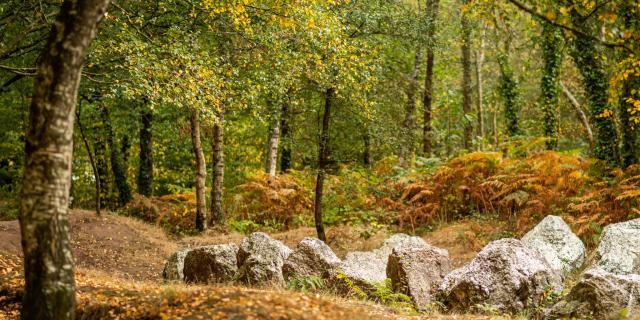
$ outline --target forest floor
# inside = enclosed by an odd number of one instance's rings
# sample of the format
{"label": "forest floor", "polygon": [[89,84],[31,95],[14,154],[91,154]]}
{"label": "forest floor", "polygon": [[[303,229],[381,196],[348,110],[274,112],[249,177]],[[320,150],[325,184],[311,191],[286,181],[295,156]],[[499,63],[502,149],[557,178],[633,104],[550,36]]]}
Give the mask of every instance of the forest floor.
{"label": "forest floor", "polygon": [[[119,318],[124,319],[354,319],[409,319],[418,318],[441,319],[496,319],[490,316],[454,315],[419,315],[366,301],[346,299],[327,294],[299,293],[277,288],[256,289],[236,286],[204,286],[165,284],[161,276],[165,261],[176,250],[183,247],[235,242],[239,242],[243,236],[237,233],[221,234],[210,233],[193,237],[171,238],[160,228],[131,218],[108,214],[97,216],[91,211],[73,210],[70,215],[72,247],[77,266],[78,310],[79,319]],[[0,319],[18,319],[21,293],[23,287],[20,235],[18,221],[0,221]],[[460,266],[472,258],[499,228],[499,223],[464,220],[457,223],[444,226],[423,236],[428,243],[449,250],[454,266]],[[364,240],[360,235],[362,230],[354,227],[342,226],[328,229],[328,243],[341,258],[348,251],[374,249],[389,235],[381,230]],[[303,237],[315,235],[313,228],[300,228],[271,235],[293,248]]]}

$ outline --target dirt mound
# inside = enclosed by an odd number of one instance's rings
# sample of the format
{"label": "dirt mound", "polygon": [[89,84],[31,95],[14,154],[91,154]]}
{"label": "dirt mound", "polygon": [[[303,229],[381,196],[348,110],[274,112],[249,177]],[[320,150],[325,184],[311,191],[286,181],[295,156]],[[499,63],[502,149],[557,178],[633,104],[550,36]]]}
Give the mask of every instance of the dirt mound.
{"label": "dirt mound", "polygon": [[[94,212],[81,210],[72,210],[70,215],[71,233],[71,243],[76,263],[79,268],[95,269],[111,272],[126,279],[149,280],[160,279],[165,260],[178,246],[169,240],[160,229],[148,225],[133,219],[106,214],[97,217]],[[23,254],[20,242],[20,229],[17,221],[0,221],[0,252],[18,255]]]}

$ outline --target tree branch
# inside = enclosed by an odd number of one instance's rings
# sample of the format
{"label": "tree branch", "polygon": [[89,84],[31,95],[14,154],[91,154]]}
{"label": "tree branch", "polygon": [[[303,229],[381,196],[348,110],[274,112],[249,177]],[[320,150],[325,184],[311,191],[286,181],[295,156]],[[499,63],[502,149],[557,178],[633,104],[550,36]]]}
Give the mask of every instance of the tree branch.
{"label": "tree branch", "polygon": [[553,20],[538,12],[534,9],[527,6],[521,2],[517,0],[506,0],[518,8],[534,16],[539,18],[552,25],[569,31],[573,33],[578,36],[584,37],[595,41],[607,47],[614,48],[622,48],[634,54],[634,51],[623,43],[613,42],[604,41],[599,38],[592,35],[588,34],[583,31],[571,26],[565,25]]}

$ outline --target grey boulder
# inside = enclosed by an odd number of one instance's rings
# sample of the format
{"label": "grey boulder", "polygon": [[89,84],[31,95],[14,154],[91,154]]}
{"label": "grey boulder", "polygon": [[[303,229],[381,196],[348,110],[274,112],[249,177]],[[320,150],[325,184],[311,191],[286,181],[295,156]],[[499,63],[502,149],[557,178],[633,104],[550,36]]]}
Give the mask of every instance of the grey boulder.
{"label": "grey boulder", "polygon": [[413,301],[419,309],[426,306],[431,302],[438,287],[450,270],[451,266],[448,251],[431,246],[408,247],[401,247],[393,249],[392,253],[389,257],[386,272],[387,276],[391,281],[394,291],[408,295]]}
{"label": "grey boulder", "polygon": [[238,274],[238,280],[251,285],[258,285],[273,284],[280,285],[284,284],[284,278],[282,272],[284,262],[290,255],[291,249],[279,241],[270,238],[267,234],[259,232],[255,232],[244,238],[240,244],[237,256]]}
{"label": "grey boulder", "polygon": [[510,238],[493,241],[480,251],[476,257],[467,265],[448,274],[439,288],[439,293],[448,307],[452,310],[458,312],[467,312],[477,306],[487,306],[503,312],[517,312],[537,305],[547,289],[558,291],[562,290],[562,283],[559,276],[537,252],[524,245],[520,240]]}
{"label": "grey boulder", "polygon": [[219,283],[233,281],[237,272],[237,260],[238,246],[234,244],[226,244],[224,245],[216,245],[200,247],[189,251],[184,259],[184,281],[190,283]]}
{"label": "grey boulder", "polygon": [[550,319],[569,318],[612,319],[619,319],[630,317],[639,316],[638,307],[640,303],[640,275],[635,274],[623,275],[619,275],[608,272],[601,269],[590,269],[584,273],[578,283],[574,286],[566,297],[551,308],[545,317]]}
{"label": "grey boulder", "polygon": [[372,251],[376,254],[376,255],[385,262],[385,266],[387,260],[389,256],[392,252],[394,248],[407,247],[419,247],[428,245],[422,238],[401,233],[393,235],[384,241],[381,247]]}
{"label": "grey boulder", "polygon": [[616,274],[640,273],[640,219],[636,219],[628,221],[609,225],[604,228],[596,252],[593,267]]}
{"label": "grey boulder", "polygon": [[338,270],[336,278],[338,289],[344,293],[350,294],[355,290],[359,290],[367,294],[375,291],[374,284],[379,283],[384,283],[386,279],[386,262],[373,252],[349,252],[337,269]]}
{"label": "grey boulder", "polygon": [[584,262],[585,258],[585,247],[581,240],[575,235],[561,217],[550,215],[545,218],[529,232],[523,236],[522,241],[525,245],[537,251],[554,270],[567,273],[572,272],[580,268]]}
{"label": "grey boulder", "polygon": [[297,246],[284,263],[283,268],[283,273],[285,280],[302,277],[313,276],[324,278],[330,278],[335,276],[337,268],[341,261],[330,248],[322,241],[315,238],[305,237]]}
{"label": "grey boulder", "polygon": [[184,266],[184,260],[187,254],[191,250],[186,249],[182,250],[176,252],[172,254],[165,264],[163,271],[163,278],[168,281],[182,281],[184,278],[184,272],[183,274]]}

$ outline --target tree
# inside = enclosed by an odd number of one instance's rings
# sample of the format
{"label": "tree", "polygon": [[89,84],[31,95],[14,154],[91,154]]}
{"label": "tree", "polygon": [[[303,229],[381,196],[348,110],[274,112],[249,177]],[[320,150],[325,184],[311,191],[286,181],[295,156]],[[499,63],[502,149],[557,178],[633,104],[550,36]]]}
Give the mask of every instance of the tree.
{"label": "tree", "polygon": [[226,218],[222,204],[224,175],[224,108],[217,113],[217,120],[214,125],[212,137],[213,157],[212,164],[213,172],[212,176],[211,203],[210,226],[223,224]]}
{"label": "tree", "polygon": [[143,106],[140,115],[139,144],[139,162],[137,179],[138,193],[147,197],[153,195],[153,151],[152,128],[153,112],[147,106]]}
{"label": "tree", "polygon": [[34,85],[34,92],[30,108],[29,125],[26,142],[26,161],[22,191],[20,223],[24,255],[25,287],[22,314],[22,319],[73,319],[75,314],[75,289],[74,266],[69,240],[68,210],[72,160],[74,112],[84,59],[97,30],[97,23],[104,17],[109,0],[67,0],[62,3],[61,9],[41,56]]}
{"label": "tree", "polygon": [[466,7],[470,2],[469,0],[465,0],[462,7],[461,20],[462,39],[461,42],[461,63],[463,68],[461,85],[462,89],[462,103],[464,128],[463,129],[463,146],[465,150],[471,150],[473,129],[472,124],[468,117],[472,111],[472,94],[471,71],[471,25],[468,14],[468,8]]}
{"label": "tree", "polygon": [[559,123],[558,119],[559,109],[559,80],[562,57],[561,47],[563,39],[560,30],[556,27],[546,22],[542,22],[542,42],[543,64],[543,72],[541,82],[541,106],[543,113],[543,128],[546,139],[546,146],[547,150],[555,150],[558,146],[558,135]]}
{"label": "tree", "polygon": [[206,164],[201,141],[199,113],[197,109],[192,109],[190,112],[191,141],[196,165],[195,169],[196,173],[196,212],[195,225],[197,230],[202,231],[207,228],[206,203],[205,194],[206,190],[205,186],[206,182]]}
{"label": "tree", "polygon": [[410,158],[413,149],[412,147],[414,138],[413,133],[415,118],[414,113],[415,115],[416,98],[415,96],[418,89],[418,77],[419,77],[422,58],[420,46],[417,46],[415,54],[415,59],[413,72],[410,78],[407,90],[407,102],[405,110],[405,117],[402,126],[402,132],[403,138],[400,144],[399,164],[402,166],[407,166],[407,158]]}
{"label": "tree", "polygon": [[589,118],[595,130],[595,136],[596,143],[594,151],[595,157],[613,164],[618,163],[618,139],[615,127],[613,113],[613,109],[608,103],[608,93],[609,87],[607,74],[597,46],[597,41],[586,35],[595,28],[595,23],[581,13],[575,6],[570,11],[571,19],[573,23],[579,30],[583,30],[584,34],[575,34],[571,42],[571,48],[570,53],[582,77],[582,81],[589,101]]}
{"label": "tree", "polygon": [[432,151],[432,126],[431,122],[432,116],[433,88],[433,79],[434,65],[436,29],[439,5],[439,0],[427,0],[427,4],[426,6],[428,23],[427,36],[429,43],[427,47],[426,72],[423,96],[423,145],[422,152],[427,156],[431,155]]}
{"label": "tree", "polygon": [[323,222],[323,190],[329,151],[329,133],[331,117],[331,110],[333,102],[335,98],[335,88],[328,88],[325,92],[325,100],[321,132],[319,143],[318,168],[317,174],[315,196],[315,206],[314,211],[315,225],[318,237],[321,241],[326,241],[326,237]]}

